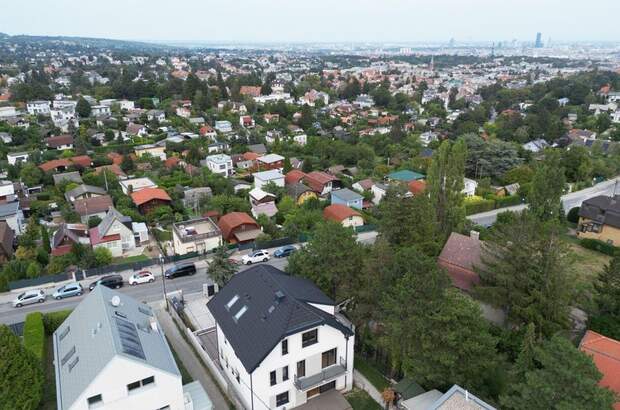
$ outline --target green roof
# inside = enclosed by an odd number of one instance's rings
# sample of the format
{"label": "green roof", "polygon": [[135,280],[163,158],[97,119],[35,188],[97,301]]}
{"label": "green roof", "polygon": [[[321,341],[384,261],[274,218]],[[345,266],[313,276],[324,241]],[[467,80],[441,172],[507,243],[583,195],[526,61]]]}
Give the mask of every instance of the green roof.
{"label": "green roof", "polygon": [[409,182],[415,180],[420,180],[426,177],[422,174],[409,170],[402,170],[396,171],[387,175],[388,179],[400,181],[405,182]]}
{"label": "green roof", "polygon": [[406,400],[410,398],[415,397],[426,392],[421,386],[411,379],[407,378],[403,378],[399,383],[394,386],[394,390],[398,392],[402,395],[402,400]]}

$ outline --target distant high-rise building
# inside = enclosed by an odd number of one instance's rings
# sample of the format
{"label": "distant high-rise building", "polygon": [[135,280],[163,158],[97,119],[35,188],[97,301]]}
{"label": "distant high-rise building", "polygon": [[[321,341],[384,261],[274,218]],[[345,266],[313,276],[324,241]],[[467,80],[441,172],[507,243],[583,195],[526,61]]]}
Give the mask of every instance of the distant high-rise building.
{"label": "distant high-rise building", "polygon": [[542,40],[542,35],[539,31],[536,36],[535,48],[541,48],[543,47]]}
{"label": "distant high-rise building", "polygon": [[449,42],[449,47],[454,47],[455,45],[455,39],[453,38],[451,38]]}

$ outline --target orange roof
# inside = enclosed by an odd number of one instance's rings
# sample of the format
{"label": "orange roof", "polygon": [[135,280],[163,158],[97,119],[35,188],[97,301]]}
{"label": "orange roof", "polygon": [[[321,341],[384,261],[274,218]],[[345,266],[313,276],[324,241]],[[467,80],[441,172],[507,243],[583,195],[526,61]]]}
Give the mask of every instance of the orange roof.
{"label": "orange roof", "polygon": [[253,161],[260,157],[262,155],[252,152],[247,152],[243,154],[243,156],[244,160],[249,161]]}
{"label": "orange roof", "polygon": [[177,157],[170,157],[172,158],[168,158],[164,163],[165,167],[168,168],[172,168],[176,166],[180,161],[181,160]]}
{"label": "orange roof", "polygon": [[414,180],[409,182],[408,187],[410,192],[415,195],[419,194],[424,192],[426,188],[426,182],[423,180]]}
{"label": "orange roof", "polygon": [[54,160],[48,161],[39,165],[39,167],[42,171],[47,172],[51,171],[61,166],[68,167],[72,164],[71,163],[68,159],[58,159]]}
{"label": "orange roof", "polygon": [[325,185],[333,181],[338,181],[340,180],[336,177],[321,171],[314,171],[305,175],[304,179],[306,184],[315,192],[320,193],[323,191]]}
{"label": "orange roof", "polygon": [[76,156],[69,159],[73,164],[82,166],[83,168],[90,167],[92,164],[92,159],[87,155],[84,155],[80,156]]}
{"label": "orange roof", "polygon": [[171,199],[165,190],[158,188],[144,188],[139,191],[131,193],[131,196],[134,203],[139,206],[152,200],[158,199],[164,201],[171,201]]}
{"label": "orange roof", "polygon": [[227,240],[229,240],[232,233],[236,228],[242,225],[247,224],[255,225],[258,230],[259,226],[258,223],[251,217],[247,213],[241,212],[231,212],[221,217],[218,222],[218,226],[219,226],[223,236]]}
{"label": "orange roof", "polygon": [[300,182],[306,175],[306,174],[299,170],[290,170],[285,176],[285,184],[289,185],[290,184],[294,184]]}
{"label": "orange roof", "polygon": [[120,154],[115,152],[111,152],[107,154],[107,156],[111,161],[112,159],[113,164],[119,165],[121,164],[123,159],[123,155]]}
{"label": "orange roof", "polygon": [[324,218],[330,220],[338,222],[342,222],[343,220],[353,216],[361,216],[361,214],[353,209],[344,205],[340,204],[332,204],[327,207],[323,210],[323,214]]}
{"label": "orange roof", "polygon": [[240,89],[240,94],[243,95],[249,95],[247,96],[257,97],[261,95],[261,87],[259,86],[241,86]]}
{"label": "orange roof", "polygon": [[[608,388],[618,394],[620,394],[620,341],[610,338],[604,336],[595,332],[588,330],[581,341],[580,348],[583,352],[591,356],[598,369],[604,375],[599,384]],[[620,402],[616,402],[614,406],[614,410],[620,410]]]}

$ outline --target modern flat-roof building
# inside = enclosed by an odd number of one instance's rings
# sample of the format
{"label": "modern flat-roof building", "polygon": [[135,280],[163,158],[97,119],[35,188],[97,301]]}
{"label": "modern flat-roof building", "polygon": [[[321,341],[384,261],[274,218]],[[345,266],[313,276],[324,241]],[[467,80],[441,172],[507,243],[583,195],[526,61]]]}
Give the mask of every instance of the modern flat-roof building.
{"label": "modern flat-roof building", "polygon": [[174,249],[176,255],[182,255],[193,252],[205,253],[222,245],[222,236],[220,228],[209,217],[174,223],[172,228]]}

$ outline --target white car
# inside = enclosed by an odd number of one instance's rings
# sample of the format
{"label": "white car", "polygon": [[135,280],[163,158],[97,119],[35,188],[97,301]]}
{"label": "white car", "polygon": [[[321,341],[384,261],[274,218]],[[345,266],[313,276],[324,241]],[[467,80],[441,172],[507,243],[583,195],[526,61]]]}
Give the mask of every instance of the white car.
{"label": "white car", "polygon": [[267,262],[270,259],[269,252],[264,250],[258,250],[242,257],[242,263],[245,265],[249,265],[253,263],[263,262]]}
{"label": "white car", "polygon": [[147,271],[141,271],[141,272],[134,274],[130,277],[128,281],[129,285],[134,285],[146,283],[150,283],[155,281],[155,277],[154,276],[151,272]]}
{"label": "white car", "polygon": [[16,299],[12,301],[13,307],[19,308],[25,305],[36,303],[43,303],[46,299],[46,295],[44,291],[40,289],[34,289],[36,290],[31,290],[21,293]]}

